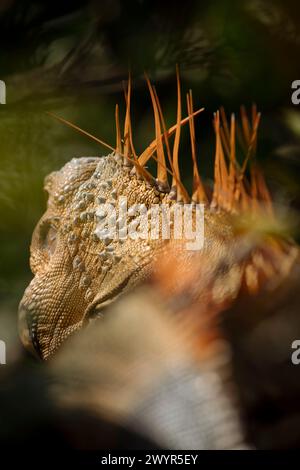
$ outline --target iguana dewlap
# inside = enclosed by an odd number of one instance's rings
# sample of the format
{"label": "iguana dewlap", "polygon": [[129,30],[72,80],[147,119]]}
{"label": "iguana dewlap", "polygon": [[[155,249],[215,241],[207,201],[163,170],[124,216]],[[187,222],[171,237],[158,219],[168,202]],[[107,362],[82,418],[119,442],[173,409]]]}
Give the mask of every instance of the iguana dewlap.
{"label": "iguana dewlap", "polygon": [[[200,268],[203,253],[209,262],[209,273],[225,271],[214,288],[220,302],[233,299],[242,282],[244,265],[237,250],[234,228],[231,218],[231,213],[258,212],[261,201],[266,209],[270,210],[270,198],[261,174],[253,166],[250,182],[245,177],[246,166],[256,147],[256,136],[260,116],[253,107],[251,125],[244,111],[242,113],[245,159],[242,165],[237,162],[235,137],[236,128],[234,115],[229,125],[223,112],[217,112],[214,119],[216,145],[213,194],[208,198],[200,178],[196,158],[194,117],[199,111],[194,112],[191,92],[187,97],[188,116],[182,120],[180,85],[177,73],[177,85],[178,103],[176,125],[167,130],[155,89],[148,83],[154,112],[155,128],[155,139],[138,158],[133,146],[130,113],[131,83],[129,79],[126,101],[127,106],[123,141],[121,137],[118,111],[116,107],[116,149],[107,157],[74,158],[60,170],[51,174],[46,178],[45,187],[49,195],[47,210],[39,222],[33,233],[30,264],[34,277],[26,290],[19,309],[19,321],[21,338],[25,345],[43,358],[48,358],[70,334],[81,328],[87,321],[117,297],[143,280],[157,267],[157,260],[169,249],[176,254],[183,277],[188,275],[191,262],[194,267],[198,256]],[[182,240],[167,239],[133,239],[121,236],[123,223],[139,225],[138,218],[131,209],[135,204],[144,204],[148,210],[151,205],[164,204],[171,207],[176,201],[188,203],[189,197],[181,181],[178,160],[178,151],[181,128],[185,123],[189,124],[193,165],[193,204],[205,203],[204,228],[204,246],[201,252],[184,250]],[[109,221],[110,214],[104,214],[101,208],[106,202],[115,208],[119,236],[115,240],[105,236],[105,226]],[[257,269],[250,264],[246,271],[249,287],[257,287],[258,282]],[[153,156],[157,162],[157,179],[153,178],[145,168],[145,163]],[[127,212],[125,218],[120,216],[121,199],[127,197]],[[196,281],[196,294],[201,296],[201,286]],[[175,133],[174,144],[171,150],[170,137]],[[169,191],[169,172],[173,178]],[[166,163],[165,148],[168,156]]]}

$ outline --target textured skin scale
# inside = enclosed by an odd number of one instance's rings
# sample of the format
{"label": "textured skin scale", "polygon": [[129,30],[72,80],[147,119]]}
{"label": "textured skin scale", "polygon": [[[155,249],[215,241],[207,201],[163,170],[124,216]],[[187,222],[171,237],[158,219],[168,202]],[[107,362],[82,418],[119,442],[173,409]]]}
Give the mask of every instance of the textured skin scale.
{"label": "textured skin scale", "polygon": [[[160,201],[169,205],[173,204],[168,195],[159,191],[132,173],[131,167],[125,166],[117,154],[112,154],[106,157],[73,159],[59,171],[50,174],[45,181],[45,188],[49,194],[47,210],[37,225],[32,238],[30,263],[32,271],[35,276],[26,290],[20,306],[20,332],[23,343],[44,358],[52,354],[70,334],[81,328],[94,310],[99,311],[121,294],[143,280],[150,274],[150,263],[155,267],[155,258],[169,242],[161,240],[133,240],[129,238],[122,242],[114,241],[107,245],[95,235],[95,231],[98,220],[96,214],[99,201],[118,201],[119,196],[127,196],[129,209],[132,204],[143,203],[148,207]],[[226,213],[208,213],[205,217],[205,248],[210,254],[212,265],[222,256],[229,256],[227,240],[232,240],[232,231]],[[187,265],[190,257],[198,256],[193,252],[185,252],[184,258]],[[178,245],[179,241],[174,240],[170,242]]]}
{"label": "textured skin scale", "polygon": [[[194,119],[204,108],[194,111],[191,90],[187,96],[188,117],[182,118],[182,104],[179,71],[177,66],[177,123],[167,130],[157,93],[146,76],[154,114],[155,138],[138,157],[133,146],[130,110],[131,76],[125,93],[126,109],[123,137],[121,133],[118,104],[116,108],[116,148],[111,146],[66,120],[57,117],[60,121],[114,152],[103,158],[94,157],[73,159],[59,171],[46,177],[45,186],[49,196],[47,209],[33,233],[30,263],[34,278],[26,290],[19,309],[20,334],[24,344],[44,359],[48,358],[70,334],[79,329],[93,317],[102,316],[101,311],[121,294],[157,272],[162,265],[156,261],[175,255],[179,270],[176,283],[186,278],[196,300],[201,301],[209,293],[213,303],[225,304],[236,296],[243,281],[251,292],[257,291],[263,281],[281,273],[286,275],[298,254],[298,249],[288,243],[265,237],[263,249],[258,246],[260,242],[253,232],[253,216],[273,217],[272,202],[262,174],[256,164],[251,165],[249,178],[245,173],[248,164],[255,154],[260,114],[253,105],[250,121],[245,110],[241,107],[242,135],[244,158],[242,165],[236,158],[236,134],[235,115],[228,123],[224,109],[214,113],[215,147],[214,182],[212,194],[207,195],[198,170]],[[190,197],[180,178],[179,159],[180,128],[189,123],[193,169],[193,203],[205,204],[204,223],[204,245],[202,250],[187,252],[184,239],[179,240],[169,239],[148,239],[103,239],[103,228],[98,226],[109,221],[100,204],[109,203],[116,207],[118,222],[120,217],[118,206],[126,195],[128,205],[127,223],[139,223],[131,214],[131,206],[144,203],[148,211],[152,204],[162,203],[171,206],[176,202],[190,202]],[[242,236],[237,235],[233,216],[250,215],[251,225]],[[150,157],[157,161],[157,180],[145,169]],[[168,193],[169,176],[172,177],[171,189]],[[271,254],[265,247],[271,245]]]}

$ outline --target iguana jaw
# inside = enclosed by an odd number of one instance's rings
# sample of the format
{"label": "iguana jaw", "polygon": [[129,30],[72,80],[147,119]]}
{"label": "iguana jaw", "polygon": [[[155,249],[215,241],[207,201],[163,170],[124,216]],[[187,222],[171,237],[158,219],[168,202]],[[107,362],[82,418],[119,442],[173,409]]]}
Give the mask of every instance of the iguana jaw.
{"label": "iguana jaw", "polygon": [[[61,326],[58,316],[60,311],[57,311],[55,315],[47,317],[44,312],[23,301],[19,305],[19,316],[18,327],[21,340],[26,349],[38,358],[47,359],[59,348],[61,344],[68,336],[81,328],[83,324],[83,317],[78,321],[67,326]],[[70,314],[62,312],[61,317],[68,319]]]}
{"label": "iguana jaw", "polygon": [[38,345],[36,336],[34,332],[30,326],[30,317],[31,313],[25,306],[22,302],[19,306],[18,315],[18,325],[19,335],[22,342],[25,348],[33,355],[38,358],[40,357],[40,353]]}
{"label": "iguana jaw", "polygon": [[53,325],[48,325],[48,331],[44,333],[49,339],[47,348],[44,348],[40,341],[38,333],[38,320],[35,322],[31,321],[39,316],[35,312],[30,310],[22,302],[19,307],[19,315],[18,326],[20,338],[26,349],[35,357],[41,359],[48,359],[59,347],[62,342],[72,333],[82,328],[82,321],[79,322],[62,330],[62,329],[58,327],[53,329]]}

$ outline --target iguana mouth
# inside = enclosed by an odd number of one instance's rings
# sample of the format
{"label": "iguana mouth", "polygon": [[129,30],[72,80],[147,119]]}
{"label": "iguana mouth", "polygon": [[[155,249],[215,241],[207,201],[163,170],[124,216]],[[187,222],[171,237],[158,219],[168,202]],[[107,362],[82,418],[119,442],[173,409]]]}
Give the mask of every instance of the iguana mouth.
{"label": "iguana mouth", "polygon": [[55,287],[52,287],[53,277],[48,271],[43,273],[42,277],[35,276],[26,290],[24,296],[19,305],[19,320],[18,325],[20,337],[23,344],[34,356],[44,359],[46,359],[56,351],[67,337],[82,326],[82,322],[85,310],[88,304],[84,299],[81,293],[74,284],[66,279],[62,279],[60,283],[55,283]]}
{"label": "iguana mouth", "polygon": [[19,315],[18,320],[18,324],[19,334],[22,342],[25,347],[37,358],[41,358],[41,352],[37,332],[37,323],[36,318],[32,310],[30,310],[21,302],[19,307],[18,314]]}
{"label": "iguana mouth", "polygon": [[48,359],[52,354],[56,352],[65,339],[70,335],[81,328],[83,324],[82,320],[79,321],[64,328],[61,328],[58,320],[54,326],[53,323],[43,323],[44,318],[38,310],[34,310],[28,307],[25,303],[21,302],[18,312],[19,317],[18,324],[20,339],[27,350],[35,357],[39,359]]}

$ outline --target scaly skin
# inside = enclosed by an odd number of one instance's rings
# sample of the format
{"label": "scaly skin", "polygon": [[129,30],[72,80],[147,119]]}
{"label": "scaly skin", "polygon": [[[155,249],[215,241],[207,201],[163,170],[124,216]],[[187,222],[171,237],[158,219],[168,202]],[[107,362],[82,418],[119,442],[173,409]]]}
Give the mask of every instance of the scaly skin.
{"label": "scaly skin", "polygon": [[[245,158],[241,166],[236,160],[235,117],[231,116],[230,126],[223,111],[214,115],[214,126],[216,138],[213,193],[210,198],[206,195],[197,166],[194,118],[201,110],[193,112],[193,101],[191,91],[187,97],[188,117],[182,120],[179,72],[177,68],[177,124],[166,131],[161,107],[155,90],[147,78],[154,113],[155,139],[138,158],[133,147],[130,111],[131,81],[130,76],[126,96],[126,111],[123,141],[121,137],[118,110],[116,106],[116,150],[65,120],[60,120],[114,151],[107,157],[73,159],[60,170],[47,177],[45,187],[49,194],[47,209],[34,231],[31,247],[31,269],[35,276],[26,290],[19,309],[20,334],[24,345],[45,359],[52,355],[65,339],[94,317],[101,316],[104,308],[119,296],[159,270],[158,258],[175,256],[180,271],[175,280],[186,279],[194,286],[193,295],[199,301],[208,293],[217,304],[224,305],[233,300],[243,282],[251,292],[257,291],[263,281],[272,278],[279,273],[286,275],[298,255],[298,248],[284,241],[266,237],[261,246],[257,236],[253,236],[253,214],[272,214],[271,199],[262,175],[256,165],[252,166],[249,180],[245,175],[246,167],[255,150],[260,115],[254,106],[250,123],[244,109],[241,110],[244,133]],[[204,245],[202,250],[186,251],[184,238],[177,240],[171,238],[164,240],[160,229],[158,239],[151,238],[148,230],[144,238],[133,239],[122,235],[123,225],[138,224],[137,214],[129,212],[133,205],[144,204],[148,212],[152,204],[162,203],[172,207],[175,199],[187,202],[190,198],[180,179],[178,156],[181,127],[189,121],[193,166],[193,201],[205,203],[204,226]],[[120,237],[116,239],[103,238],[103,226],[111,222],[111,215],[105,215],[100,206],[108,202],[115,208]],[[232,214],[251,214],[251,224],[243,235],[236,233]],[[157,160],[157,181],[146,169],[145,165],[152,156]],[[127,198],[128,213],[121,218],[123,195]],[[172,187],[168,193],[168,170],[172,177]],[[169,139],[175,133],[172,156]],[[164,144],[168,154],[169,168],[163,150]],[[194,229],[196,229],[195,208],[193,214]]]}
{"label": "scaly skin", "polygon": [[[106,157],[73,159],[60,170],[49,175],[45,182],[45,188],[49,194],[47,209],[34,231],[32,240],[30,264],[34,277],[26,290],[19,309],[19,328],[23,344],[46,360],[69,335],[82,327],[93,315],[97,315],[110,302],[146,278],[150,272],[150,265],[155,266],[155,260],[170,242],[178,246],[179,242],[174,240],[133,240],[128,237],[123,241],[115,240],[111,242],[100,240],[95,232],[99,221],[96,212],[101,202],[115,202],[117,208],[120,196],[126,196],[128,201],[128,209],[132,204],[143,203],[149,208],[151,204],[162,202],[170,205],[174,203],[168,194],[161,192],[135,175],[116,153]],[[205,236],[204,249],[211,259],[212,268],[225,254],[229,263],[233,264],[232,230],[228,217],[225,213],[207,212],[205,216]],[[190,257],[200,256],[195,252],[187,252],[181,250],[187,265]],[[239,283],[238,278],[232,291],[237,290]]]}

